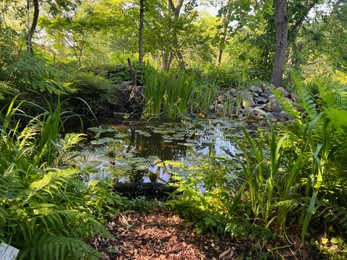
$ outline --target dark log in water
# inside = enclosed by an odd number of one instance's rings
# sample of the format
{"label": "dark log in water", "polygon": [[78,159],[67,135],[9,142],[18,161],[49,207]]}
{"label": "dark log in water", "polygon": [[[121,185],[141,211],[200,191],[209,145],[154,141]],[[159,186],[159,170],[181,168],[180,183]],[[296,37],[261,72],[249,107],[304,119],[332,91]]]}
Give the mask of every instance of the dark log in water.
{"label": "dark log in water", "polygon": [[178,189],[180,187],[176,186],[171,186],[166,184],[158,183],[147,183],[138,182],[134,183],[118,183],[114,185],[114,190],[119,193],[126,196],[160,196],[168,196],[168,194]]}

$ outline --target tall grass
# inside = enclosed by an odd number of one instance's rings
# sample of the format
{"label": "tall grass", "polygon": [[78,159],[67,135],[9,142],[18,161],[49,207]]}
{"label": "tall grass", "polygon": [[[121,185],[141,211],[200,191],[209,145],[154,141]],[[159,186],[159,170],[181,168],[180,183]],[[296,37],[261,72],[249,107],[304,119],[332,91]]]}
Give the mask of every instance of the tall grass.
{"label": "tall grass", "polygon": [[182,71],[183,72],[171,73],[169,74],[166,83],[166,87],[164,95],[164,102],[163,113],[165,117],[170,118],[180,118],[186,115],[188,110],[192,92],[195,86],[193,77],[189,76],[189,75]]}
{"label": "tall grass", "polygon": [[218,93],[218,87],[216,83],[215,82],[211,82],[202,78],[198,79],[197,79],[195,75],[194,80],[196,82],[191,94],[191,98],[189,104],[189,109],[191,112],[198,113],[207,113],[210,111],[210,107],[215,99]]}
{"label": "tall grass", "polygon": [[166,75],[162,73],[158,72],[154,69],[149,67],[145,71],[145,88],[144,93],[145,101],[144,116],[148,118],[151,117],[159,117],[161,113],[161,108],[163,103],[166,80]]}
{"label": "tall grass", "polygon": [[191,96],[194,86],[194,82],[193,78],[184,72],[175,72],[167,74],[161,73],[151,68],[147,68],[145,74],[145,82],[146,84],[144,93],[145,101],[144,116],[148,118],[151,117],[157,117],[162,116],[166,118],[175,119],[180,118],[187,113]]}

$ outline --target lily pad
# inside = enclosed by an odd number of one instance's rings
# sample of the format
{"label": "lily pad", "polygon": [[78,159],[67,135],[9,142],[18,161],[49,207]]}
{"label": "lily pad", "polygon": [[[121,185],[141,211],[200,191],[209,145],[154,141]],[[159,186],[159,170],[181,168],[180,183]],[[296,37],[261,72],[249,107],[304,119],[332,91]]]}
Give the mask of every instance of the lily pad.
{"label": "lily pad", "polygon": [[114,135],[114,138],[121,139],[122,139],[128,136],[128,134],[120,133],[118,133]]}
{"label": "lily pad", "polygon": [[151,137],[151,134],[149,132],[141,130],[136,130],[135,132],[145,137]]}
{"label": "lily pad", "polygon": [[111,143],[116,141],[116,139],[107,137],[103,138],[102,138],[90,141],[91,144],[96,145],[100,145],[108,143]]}
{"label": "lily pad", "polygon": [[164,161],[167,166],[172,167],[176,167],[180,168],[184,167],[184,162],[180,161],[179,161],[166,160]]}
{"label": "lily pad", "polygon": [[97,134],[107,133],[118,132],[118,130],[110,128],[95,127],[92,127],[88,128],[88,130],[96,133]]}

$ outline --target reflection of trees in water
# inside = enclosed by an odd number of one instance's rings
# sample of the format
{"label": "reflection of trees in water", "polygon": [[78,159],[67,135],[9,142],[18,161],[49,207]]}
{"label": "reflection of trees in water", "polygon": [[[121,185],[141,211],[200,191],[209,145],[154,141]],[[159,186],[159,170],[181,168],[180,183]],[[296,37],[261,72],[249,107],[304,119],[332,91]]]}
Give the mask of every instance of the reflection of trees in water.
{"label": "reflection of trees in water", "polygon": [[186,154],[187,147],[183,145],[179,145],[173,142],[169,143],[164,142],[163,138],[162,138],[161,134],[151,133],[153,134],[149,137],[141,135],[133,130],[131,132],[130,143],[126,151],[130,151],[132,147],[135,147],[135,151],[137,152],[139,156],[143,157],[147,157],[151,155],[157,155],[160,159],[165,160],[178,160],[185,156]]}
{"label": "reflection of trees in water", "polygon": [[[190,128],[189,129],[177,128],[179,129],[172,128],[176,134],[164,134],[151,131],[151,135],[147,136],[137,132],[135,128],[130,128],[129,144],[126,150],[128,152],[133,152],[142,157],[147,157],[151,155],[157,156],[163,160],[183,160],[186,156],[186,151],[192,149],[197,156],[201,156],[225,155],[225,151],[233,153],[234,149],[234,144],[225,138],[225,129],[219,129],[219,126],[205,128],[201,125],[195,125],[194,129]],[[168,135],[172,137],[171,142],[168,142],[164,135]],[[193,144],[192,146],[184,145],[182,143]],[[227,133],[233,128],[229,127]],[[177,135],[178,139],[174,139]]]}

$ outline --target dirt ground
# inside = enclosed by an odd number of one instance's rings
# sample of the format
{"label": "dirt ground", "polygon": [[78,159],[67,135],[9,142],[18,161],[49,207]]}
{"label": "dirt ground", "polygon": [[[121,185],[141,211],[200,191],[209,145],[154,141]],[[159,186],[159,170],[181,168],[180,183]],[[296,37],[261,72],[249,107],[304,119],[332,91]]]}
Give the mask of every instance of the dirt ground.
{"label": "dirt ground", "polygon": [[[105,259],[114,260],[123,260],[127,259],[142,260],[154,260],[159,259],[178,260],[223,259],[261,259],[260,252],[248,252],[252,245],[248,243],[236,243],[230,239],[205,234],[201,235],[197,234],[193,225],[188,223],[177,215],[169,211],[158,210],[144,215],[134,211],[126,211],[121,214],[116,214],[108,224],[108,229],[114,236],[114,240],[102,237],[95,238],[88,242],[104,255]],[[301,247],[297,244],[294,244],[289,247],[285,246],[272,255],[271,259],[325,259],[317,256],[310,247]],[[275,245],[268,245],[267,250],[272,251]]]}
{"label": "dirt ground", "polygon": [[143,215],[133,211],[127,211],[122,214],[118,214],[114,216],[113,220],[108,223],[108,229],[113,234],[115,239],[113,241],[106,238],[96,238],[90,242],[97,250],[102,252],[107,259],[136,259],[141,260],[164,259],[168,259],[172,260],[177,259],[195,260],[200,259],[232,259],[234,254],[233,247],[225,241],[222,241],[197,234],[193,226],[185,222],[178,216],[170,212],[155,212]]}

